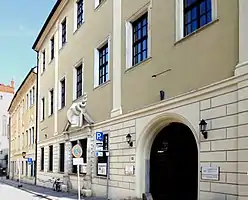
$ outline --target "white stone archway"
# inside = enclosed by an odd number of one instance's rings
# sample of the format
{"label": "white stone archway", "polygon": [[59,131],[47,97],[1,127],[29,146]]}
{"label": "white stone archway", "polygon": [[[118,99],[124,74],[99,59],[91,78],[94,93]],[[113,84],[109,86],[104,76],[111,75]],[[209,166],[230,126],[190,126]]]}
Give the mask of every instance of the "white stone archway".
{"label": "white stone archway", "polygon": [[152,145],[157,135],[162,129],[168,125],[173,122],[176,122],[181,123],[189,127],[192,132],[193,136],[194,135],[198,151],[198,197],[199,199],[199,195],[200,187],[199,189],[200,179],[200,167],[199,144],[199,135],[198,131],[195,130],[189,121],[182,116],[178,114],[174,113],[167,113],[157,116],[148,123],[143,130],[140,136],[136,142],[137,147],[136,148],[136,193],[137,197],[141,197],[143,193],[148,192],[149,192],[149,188],[150,184],[149,176],[150,168],[149,170],[150,164],[150,154]]}

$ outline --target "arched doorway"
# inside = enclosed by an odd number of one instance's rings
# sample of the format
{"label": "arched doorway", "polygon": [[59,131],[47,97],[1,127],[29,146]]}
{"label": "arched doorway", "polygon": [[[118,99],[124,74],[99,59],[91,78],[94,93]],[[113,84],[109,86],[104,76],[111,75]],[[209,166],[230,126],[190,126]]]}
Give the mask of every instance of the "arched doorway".
{"label": "arched doorway", "polygon": [[187,126],[181,123],[170,123],[169,125],[162,129],[156,137],[152,145],[150,156],[150,191],[152,195],[154,200],[175,200],[184,199],[197,200],[198,190],[198,150],[197,146],[196,141],[192,132]]}

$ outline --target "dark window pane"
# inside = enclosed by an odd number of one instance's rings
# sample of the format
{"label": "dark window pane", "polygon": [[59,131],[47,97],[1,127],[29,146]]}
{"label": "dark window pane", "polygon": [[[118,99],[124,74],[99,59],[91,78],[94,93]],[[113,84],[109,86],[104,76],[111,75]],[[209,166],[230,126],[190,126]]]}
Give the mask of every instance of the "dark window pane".
{"label": "dark window pane", "polygon": [[212,15],[211,17],[212,9],[211,0],[184,0],[184,34],[185,36],[193,32],[203,26],[212,21]]}
{"label": "dark window pane", "polygon": [[134,22],[133,23],[133,65],[135,65],[139,63],[147,58],[147,53],[143,53],[143,51],[147,51],[147,47],[148,31],[147,29],[148,25],[147,13],[146,13]]}
{"label": "dark window pane", "polygon": [[108,44],[107,44],[100,49],[99,50],[99,85],[102,84],[108,80],[108,68],[107,70],[108,66]]}

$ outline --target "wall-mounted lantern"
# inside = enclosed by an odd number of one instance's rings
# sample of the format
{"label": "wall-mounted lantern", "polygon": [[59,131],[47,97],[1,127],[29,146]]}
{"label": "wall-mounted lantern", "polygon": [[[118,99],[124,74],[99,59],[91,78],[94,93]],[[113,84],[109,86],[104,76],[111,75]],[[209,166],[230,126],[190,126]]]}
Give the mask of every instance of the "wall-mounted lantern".
{"label": "wall-mounted lantern", "polygon": [[129,134],[126,135],[126,140],[130,147],[134,146],[133,145],[132,138],[133,137]]}
{"label": "wall-mounted lantern", "polygon": [[209,138],[208,137],[208,132],[206,131],[207,127],[207,122],[203,119],[202,119],[199,124],[200,131],[205,139]]}

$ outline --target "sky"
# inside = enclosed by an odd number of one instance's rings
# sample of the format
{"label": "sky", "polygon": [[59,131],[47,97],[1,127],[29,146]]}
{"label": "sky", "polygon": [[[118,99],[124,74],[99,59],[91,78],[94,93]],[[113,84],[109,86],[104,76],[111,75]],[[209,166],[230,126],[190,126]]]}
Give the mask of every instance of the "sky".
{"label": "sky", "polygon": [[57,0],[16,0],[12,1],[8,0],[0,0],[0,84],[9,84],[12,79],[14,78],[16,91],[32,67],[36,66],[36,52],[32,50],[32,46],[43,25],[51,10],[56,1]]}

